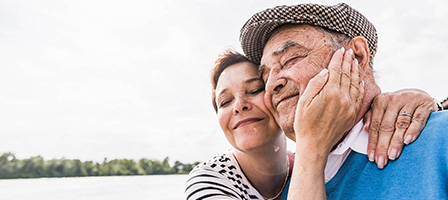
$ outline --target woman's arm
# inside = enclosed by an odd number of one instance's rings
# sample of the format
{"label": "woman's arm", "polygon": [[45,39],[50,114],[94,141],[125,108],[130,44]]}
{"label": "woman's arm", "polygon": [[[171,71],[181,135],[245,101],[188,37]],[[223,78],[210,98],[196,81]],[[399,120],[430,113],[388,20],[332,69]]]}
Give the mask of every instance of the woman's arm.
{"label": "woman's arm", "polygon": [[388,163],[388,159],[395,160],[400,156],[404,146],[413,142],[417,139],[425,126],[431,112],[437,111],[437,104],[430,95],[421,90],[415,89],[405,89],[390,93],[382,93],[375,98],[371,106],[371,115],[366,115],[365,119],[365,128],[369,133],[368,156],[371,162],[376,161],[378,168],[382,169]]}

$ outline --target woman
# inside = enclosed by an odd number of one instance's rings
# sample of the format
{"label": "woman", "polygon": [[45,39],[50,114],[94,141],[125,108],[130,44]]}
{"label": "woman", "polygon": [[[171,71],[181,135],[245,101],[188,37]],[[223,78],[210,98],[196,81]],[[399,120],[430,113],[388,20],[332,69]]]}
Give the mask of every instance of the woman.
{"label": "woman", "polygon": [[211,75],[213,90],[212,96],[214,108],[218,116],[219,123],[228,141],[234,148],[199,165],[193,169],[187,182],[185,191],[187,199],[280,199],[281,194],[291,174],[294,155],[286,151],[286,138],[276,123],[270,111],[264,104],[264,81],[259,77],[257,66],[242,55],[232,51],[228,51],[217,59]]}

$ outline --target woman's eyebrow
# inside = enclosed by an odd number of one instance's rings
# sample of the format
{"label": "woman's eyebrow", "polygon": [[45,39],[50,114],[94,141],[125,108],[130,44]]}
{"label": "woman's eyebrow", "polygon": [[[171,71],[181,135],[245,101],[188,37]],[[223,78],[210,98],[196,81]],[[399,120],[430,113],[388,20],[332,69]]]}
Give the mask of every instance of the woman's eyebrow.
{"label": "woman's eyebrow", "polygon": [[227,92],[228,89],[226,88],[220,91],[218,91],[216,92],[217,96],[216,94],[216,99],[217,101],[219,97],[223,95],[223,94]]}
{"label": "woman's eyebrow", "polygon": [[252,78],[245,81],[243,81],[247,84],[258,81],[262,81],[263,83],[263,80],[259,77],[254,77],[256,78]]}

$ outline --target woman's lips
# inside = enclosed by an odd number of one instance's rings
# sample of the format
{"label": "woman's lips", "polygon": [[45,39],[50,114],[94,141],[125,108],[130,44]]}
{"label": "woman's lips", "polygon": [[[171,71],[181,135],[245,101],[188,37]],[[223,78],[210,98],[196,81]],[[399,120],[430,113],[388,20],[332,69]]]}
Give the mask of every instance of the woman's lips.
{"label": "woman's lips", "polygon": [[258,122],[264,119],[265,118],[246,118],[248,119],[244,119],[238,122],[234,125],[233,129],[237,129],[239,127],[247,125],[253,123]]}

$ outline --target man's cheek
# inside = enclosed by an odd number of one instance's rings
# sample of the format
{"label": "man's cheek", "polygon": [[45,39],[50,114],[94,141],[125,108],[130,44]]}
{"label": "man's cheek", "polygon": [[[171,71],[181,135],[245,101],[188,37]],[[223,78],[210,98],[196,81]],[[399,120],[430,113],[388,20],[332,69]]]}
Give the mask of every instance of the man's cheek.
{"label": "man's cheek", "polygon": [[264,101],[265,105],[268,109],[271,114],[272,114],[274,118],[277,123],[279,122],[278,113],[274,110],[272,102],[272,95],[266,92],[264,96]]}

